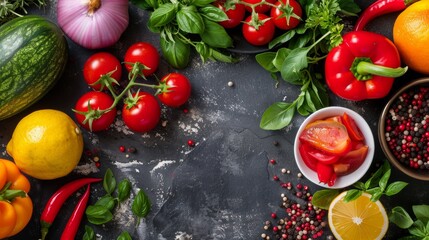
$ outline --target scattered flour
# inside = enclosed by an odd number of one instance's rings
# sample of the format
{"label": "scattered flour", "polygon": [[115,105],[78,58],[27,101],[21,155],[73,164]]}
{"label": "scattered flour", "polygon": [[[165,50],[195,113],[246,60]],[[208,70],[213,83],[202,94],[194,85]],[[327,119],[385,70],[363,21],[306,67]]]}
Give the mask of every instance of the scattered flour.
{"label": "scattered flour", "polygon": [[188,234],[184,232],[179,232],[181,231],[177,232],[176,231],[176,235],[174,240],[191,240],[193,239],[192,235]]}
{"label": "scattered flour", "polygon": [[92,173],[96,173],[100,171],[98,167],[95,164],[95,162],[90,162],[92,163],[88,163],[81,165],[75,166],[77,167],[73,170],[76,172],[83,175],[88,175]]}
{"label": "scattered flour", "polygon": [[174,160],[166,160],[159,162],[150,172],[152,176],[154,174],[156,170],[163,168],[164,168],[169,165],[176,163],[176,161]]}

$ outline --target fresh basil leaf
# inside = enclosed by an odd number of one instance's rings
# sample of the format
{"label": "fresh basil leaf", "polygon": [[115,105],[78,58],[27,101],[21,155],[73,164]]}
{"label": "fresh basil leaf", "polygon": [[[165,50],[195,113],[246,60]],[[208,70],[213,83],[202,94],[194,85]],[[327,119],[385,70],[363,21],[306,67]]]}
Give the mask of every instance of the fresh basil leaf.
{"label": "fresh basil leaf", "polygon": [[[312,93],[311,91],[310,93],[311,89],[307,89],[309,90],[305,91],[305,100],[307,107],[308,105],[309,112],[315,112],[317,110],[316,106],[313,101]],[[304,116],[306,116],[305,114]]]}
{"label": "fresh basil leaf", "polygon": [[[158,6],[152,6],[153,2],[150,0],[147,1],[143,0],[130,0],[131,3],[139,8],[146,10],[151,10],[157,7]],[[155,0],[154,0],[154,2],[158,2]]]}
{"label": "fresh basil leaf", "polygon": [[85,232],[82,238],[82,240],[96,240],[95,232],[94,231],[90,226],[86,225],[85,226]]}
{"label": "fresh basil leaf", "polygon": [[409,228],[413,223],[414,222],[413,220],[405,209],[399,206],[392,208],[390,215],[389,213],[389,220],[400,228],[405,229]]}
{"label": "fresh basil leaf", "polygon": [[379,187],[373,187],[375,188],[367,189],[366,192],[372,195],[379,192],[383,192],[381,188]]}
{"label": "fresh basil leaf", "polygon": [[285,43],[291,40],[295,36],[296,32],[295,30],[290,30],[275,38],[269,43],[268,48],[271,49],[275,47]]}
{"label": "fresh basil leaf", "polygon": [[106,195],[97,200],[97,202],[93,205],[97,205],[102,206],[106,208],[111,211],[113,211],[114,207],[116,206],[116,202],[114,198],[110,195]]}
{"label": "fresh basil leaf", "polygon": [[305,47],[312,39],[313,37],[313,33],[308,32],[308,33],[303,34],[296,38],[291,39],[288,44],[288,48],[292,49],[301,48]]}
{"label": "fresh basil leaf", "polygon": [[113,218],[113,216],[111,212],[105,206],[97,205],[92,205],[88,206],[85,212],[88,220],[91,223],[96,225],[100,225],[108,222],[112,220]]}
{"label": "fresh basil leaf", "polygon": [[306,91],[302,91],[296,100],[297,102],[297,107],[296,105],[297,110],[300,115],[304,116],[308,115],[311,111],[311,110],[307,104],[306,103]]}
{"label": "fresh basil leaf", "polygon": [[308,63],[307,56],[309,49],[307,48],[298,48],[291,50],[291,51],[282,64],[281,73],[283,79],[288,82],[294,84],[300,84],[299,79],[300,81],[301,71],[302,70],[308,67]]}
{"label": "fresh basil leaf", "polygon": [[132,211],[137,217],[142,218],[147,216],[150,210],[151,206],[150,200],[144,192],[143,190],[139,190],[133,201],[132,206]]}
{"label": "fresh basil leaf", "polygon": [[363,190],[364,191],[366,190],[365,185],[363,182],[355,182],[357,183],[353,184],[353,187],[359,190]]}
{"label": "fresh basil leaf", "polygon": [[386,188],[391,174],[391,170],[389,168],[389,170],[385,172],[379,182],[379,185],[381,189],[381,191],[385,191]]}
{"label": "fresh basil leaf", "polygon": [[213,2],[215,1],[213,0],[193,0],[192,3],[192,5],[194,5],[198,7],[203,7],[208,5]]}
{"label": "fresh basil leaf", "polygon": [[177,11],[177,5],[170,3],[166,3],[161,5],[152,12],[149,19],[148,25],[152,27],[161,27],[166,25],[173,21],[175,19]]}
{"label": "fresh basil leaf", "polygon": [[256,61],[258,62],[260,66],[261,66],[266,70],[272,73],[278,72],[278,69],[274,66],[273,61],[277,54],[276,52],[263,52],[265,53],[260,53],[255,56]]}
{"label": "fresh basil leaf", "polygon": [[425,223],[429,222],[429,205],[414,205],[413,207],[412,205],[413,212],[417,219]]}
{"label": "fresh basil leaf", "polygon": [[409,235],[411,236],[407,236],[398,238],[398,240],[429,240],[428,237],[420,238],[422,237],[413,236]]}
{"label": "fresh basil leaf", "polygon": [[198,52],[204,64],[209,58],[210,59],[212,54],[210,50],[212,50],[203,42],[198,42],[195,46],[196,51]]}
{"label": "fresh basil leaf", "polygon": [[273,65],[277,68],[278,71],[281,71],[283,64],[283,63],[292,50],[287,48],[280,48],[276,53],[276,55],[273,61]]}
{"label": "fresh basil leaf", "polygon": [[204,24],[205,28],[202,34],[200,34],[201,39],[208,45],[211,47],[216,48],[228,48],[233,46],[233,41],[226,31],[222,26],[215,22],[211,21],[207,19],[203,19]]}
{"label": "fresh basil leaf", "polygon": [[131,188],[131,182],[127,179],[123,179],[118,185],[118,198],[120,202],[124,201],[130,196]]}
{"label": "fresh basil leaf", "polygon": [[132,240],[132,239],[129,233],[125,231],[123,232],[118,236],[117,240]]}
{"label": "fresh basil leaf", "polygon": [[317,100],[315,99],[313,99],[313,103],[314,102],[317,109],[320,109],[329,105],[329,95],[325,88],[321,83],[321,82],[317,80],[313,80],[312,82],[311,80],[311,91],[315,93],[311,95],[313,96],[311,97],[316,98],[317,96]]}
{"label": "fresh basil leaf", "polygon": [[296,106],[296,103],[276,102],[266,109],[263,114],[260,123],[260,128],[267,130],[278,130],[290,124],[294,115]]}
{"label": "fresh basil leaf", "polygon": [[351,0],[338,0],[338,2],[342,12],[349,13],[346,15],[353,16],[357,16],[357,12],[358,14],[361,10],[359,6],[360,5],[357,5],[355,1]]}
{"label": "fresh basil leaf", "polygon": [[175,36],[172,36],[173,40],[170,40],[163,37],[160,38],[160,45],[163,56],[171,66],[177,69],[183,69],[189,64],[191,51],[190,46],[190,45],[184,42]]}
{"label": "fresh basil leaf", "polygon": [[233,63],[237,62],[237,59],[229,55],[226,55],[214,49],[211,49],[211,55],[215,60],[227,63]]}
{"label": "fresh basil leaf", "polygon": [[229,19],[225,12],[222,10],[221,9],[209,4],[209,5],[203,7],[199,9],[200,12],[202,16],[203,17],[207,19],[215,22],[219,22],[224,21]]}
{"label": "fresh basil leaf", "polygon": [[115,190],[116,186],[116,180],[111,169],[107,169],[105,174],[104,176],[103,183],[103,187],[107,193],[107,194],[111,195]]}
{"label": "fresh basil leaf", "polygon": [[408,228],[408,229],[410,233],[411,234],[415,236],[421,237],[425,237],[426,235],[426,231],[425,224],[420,220],[416,220],[410,228]]}
{"label": "fresh basil leaf", "polygon": [[360,197],[363,193],[363,191],[361,190],[354,189],[350,189],[350,191],[349,189],[344,197],[344,201],[347,202],[349,202],[354,200]]}
{"label": "fresh basil leaf", "polygon": [[383,192],[379,191],[381,192],[374,192],[371,196],[370,200],[373,202],[375,202],[379,200],[383,194]]}
{"label": "fresh basil leaf", "polygon": [[182,6],[178,12],[177,11],[176,19],[179,29],[187,33],[200,34],[204,33],[205,29],[205,27],[203,19],[201,15],[197,11],[196,7],[192,5],[190,6]]}
{"label": "fresh basil leaf", "polygon": [[408,185],[408,183],[400,181],[397,181],[390,184],[389,184],[386,190],[386,194],[387,196],[391,196],[396,194],[400,192],[404,188]]}
{"label": "fresh basil leaf", "polygon": [[372,188],[379,185],[379,182],[381,178],[388,169],[390,169],[390,166],[388,162],[386,161],[384,161],[383,165],[379,167],[379,168],[365,183],[365,188],[367,189]]}
{"label": "fresh basil leaf", "polygon": [[329,209],[329,206],[333,199],[339,194],[339,190],[337,189],[323,189],[315,192],[313,195],[311,203],[315,206],[325,210]]}

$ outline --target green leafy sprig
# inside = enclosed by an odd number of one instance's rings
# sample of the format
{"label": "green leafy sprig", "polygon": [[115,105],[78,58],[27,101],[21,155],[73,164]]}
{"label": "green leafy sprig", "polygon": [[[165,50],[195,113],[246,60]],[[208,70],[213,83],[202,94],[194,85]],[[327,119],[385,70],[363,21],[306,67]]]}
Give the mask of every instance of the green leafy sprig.
{"label": "green leafy sprig", "polygon": [[26,14],[28,14],[27,9],[29,6],[33,5],[39,7],[45,6],[46,4],[45,0],[2,0],[0,4],[0,25],[16,17],[20,17]]}
{"label": "green leafy sprig", "polygon": [[429,205],[412,205],[412,210],[417,220],[413,220],[406,210],[400,206],[394,207],[389,215],[389,220],[400,228],[404,229],[408,229],[410,235],[403,237],[399,238],[399,240],[429,240]]}

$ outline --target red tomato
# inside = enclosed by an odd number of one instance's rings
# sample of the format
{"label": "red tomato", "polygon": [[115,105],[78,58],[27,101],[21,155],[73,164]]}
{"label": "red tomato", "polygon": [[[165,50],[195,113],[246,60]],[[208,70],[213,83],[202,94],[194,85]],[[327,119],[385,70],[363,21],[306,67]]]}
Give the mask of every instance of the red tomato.
{"label": "red tomato", "polygon": [[228,8],[225,4],[225,0],[218,0],[213,3],[213,5],[225,12],[229,19],[218,23],[225,28],[230,29],[228,28],[233,28],[239,25],[244,18],[245,16],[246,11],[244,5],[240,4],[234,4],[232,8]]}
{"label": "red tomato", "polygon": [[[259,4],[263,1],[261,0],[243,0],[245,3],[252,4],[256,6],[255,8],[255,12],[259,13],[263,13],[268,12],[271,8],[271,6],[267,4]],[[251,13],[252,12],[252,8],[251,7],[246,5],[245,8],[247,11]],[[274,4],[276,0],[266,0],[266,2],[271,3],[269,4]]]}
{"label": "red tomato", "polygon": [[261,24],[258,28],[254,28],[256,27],[249,25],[252,21],[252,16],[248,16],[245,20],[245,21],[242,27],[242,31],[243,35],[247,42],[253,45],[258,46],[266,45],[267,44],[273,39],[275,31],[275,26],[272,20],[267,15],[260,13],[258,13],[258,22],[261,22],[262,26]]}
{"label": "red tomato", "polygon": [[161,111],[159,104],[156,98],[152,95],[148,93],[144,92],[138,92],[138,94],[134,93],[132,98],[127,98],[123,107],[122,114],[122,118],[127,127],[132,130],[138,132],[147,132],[151,130],[156,127],[160,119]]}
{"label": "red tomato", "polygon": [[157,96],[162,103],[170,107],[178,107],[186,103],[190,96],[191,92],[191,86],[190,82],[187,77],[179,73],[170,73],[162,78],[160,81],[161,92]]}
{"label": "red tomato", "polygon": [[143,70],[144,76],[148,76],[154,73],[157,69],[159,64],[160,58],[159,54],[156,48],[152,44],[145,42],[139,42],[130,46],[127,50],[125,54],[124,60],[126,64],[126,69],[130,72],[135,62],[139,62],[144,65],[147,69]]}
{"label": "red tomato", "polygon": [[275,7],[271,7],[270,15],[276,27],[283,30],[287,30],[295,28],[300,22],[300,18],[302,17],[302,9],[300,4],[295,0],[280,0],[275,3]]}
{"label": "red tomato", "polygon": [[307,154],[310,158],[315,159],[312,161],[321,162],[325,164],[332,164],[336,162],[340,159],[340,156],[326,153],[314,148],[309,145],[305,144],[300,144],[305,146],[304,147],[304,148]]}
{"label": "red tomato", "polygon": [[341,118],[343,123],[346,127],[351,138],[352,139],[356,141],[363,141],[364,139],[364,137],[361,131],[357,125],[356,124],[353,118],[351,118],[345,111]]}
{"label": "red tomato", "polygon": [[337,175],[341,176],[349,174],[353,172],[361,166],[365,159],[367,155],[368,151],[368,147],[369,146],[365,145],[357,149],[349,152],[338,160],[339,161],[334,164],[333,165],[334,171]]}
{"label": "red tomato", "polygon": [[303,161],[307,167],[314,171],[317,171],[317,161],[309,155],[307,149],[305,149],[309,146],[305,144],[300,144],[299,146],[299,150],[301,157],[303,160]]}
{"label": "red tomato", "polygon": [[[75,106],[75,116],[78,123],[84,127],[84,128],[94,132],[104,130],[108,128],[113,122],[116,116],[116,108],[104,113],[100,113],[99,110],[105,110],[109,108],[113,105],[114,100],[111,96],[103,92],[93,91],[86,93],[79,98]],[[92,116],[90,120],[86,120],[85,114]]]}
{"label": "red tomato", "polygon": [[119,81],[121,77],[122,73],[122,69],[120,61],[116,57],[110,53],[106,52],[100,52],[92,55],[88,58],[84,65],[83,70],[83,76],[85,81],[89,85],[95,90],[99,91],[102,87],[102,85],[98,83],[94,85],[93,84],[98,81],[101,76],[106,74],[112,72],[111,77],[117,81]]}
{"label": "red tomato", "polygon": [[337,177],[336,173],[335,173],[332,165],[322,164],[324,163],[319,162],[317,165],[317,170],[318,178],[321,183],[328,184],[328,186],[333,186],[335,183]]}
{"label": "red tomato", "polygon": [[346,127],[342,124],[338,122],[334,121],[324,120],[317,120],[307,125],[301,134],[299,138],[303,143],[306,143],[315,148],[333,155],[337,155],[341,156],[351,150],[351,140],[348,134]]}

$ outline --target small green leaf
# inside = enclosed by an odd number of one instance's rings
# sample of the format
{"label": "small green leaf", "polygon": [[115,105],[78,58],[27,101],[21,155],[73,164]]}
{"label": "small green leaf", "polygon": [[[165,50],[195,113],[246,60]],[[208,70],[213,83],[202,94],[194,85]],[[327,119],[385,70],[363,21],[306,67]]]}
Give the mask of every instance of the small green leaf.
{"label": "small green leaf", "polygon": [[151,206],[150,200],[144,192],[143,190],[139,190],[139,191],[135,197],[133,202],[132,205],[132,211],[137,217],[142,218],[146,217],[150,210]]}
{"label": "small green leaf", "polygon": [[340,7],[343,12],[352,13],[348,15],[350,15],[353,16],[353,13],[355,17],[355,15],[361,11],[360,7],[352,0],[338,0]]}
{"label": "small green leaf", "polygon": [[129,233],[125,231],[123,232],[118,236],[117,240],[132,240],[132,239]]}
{"label": "small green leaf", "polygon": [[111,169],[107,169],[105,174],[104,176],[103,183],[103,187],[107,193],[107,194],[111,195],[115,190],[116,186],[116,180]]}
{"label": "small green leaf", "polygon": [[269,43],[268,48],[271,49],[275,47],[285,43],[289,41],[295,36],[296,32],[295,30],[290,30],[279,36],[275,38]]}
{"label": "small green leaf", "polygon": [[408,183],[400,181],[396,181],[388,185],[387,190],[386,188],[385,194],[388,196],[392,196],[398,193],[404,189],[408,184]]}
{"label": "small green leaf", "polygon": [[389,220],[400,228],[405,229],[409,228],[413,223],[413,220],[405,209],[399,206],[392,208],[390,215],[389,213]]}
{"label": "small green leaf", "polygon": [[367,189],[366,192],[372,195],[376,193],[381,193],[383,192],[380,187],[373,187],[375,188]]}
{"label": "small green leaf", "polygon": [[162,37],[160,39],[160,45],[163,56],[171,66],[177,69],[182,69],[189,65],[191,50],[190,45],[184,42],[176,36],[172,36],[172,40]]}
{"label": "small green leaf", "polygon": [[227,63],[233,63],[237,62],[237,59],[229,55],[224,54],[214,49],[210,49],[211,55],[211,57],[218,61],[224,62]]}
{"label": "small green leaf", "polygon": [[213,0],[193,0],[192,3],[192,5],[194,5],[198,7],[203,7],[208,5],[213,2],[215,1]]}
{"label": "small green leaf", "polygon": [[259,64],[261,66],[266,70],[272,73],[278,72],[279,70],[274,66],[273,61],[275,58],[277,54],[276,52],[265,52],[263,53],[257,54],[255,57],[256,60]]}
{"label": "small green leaf", "polygon": [[408,229],[410,233],[411,234],[415,236],[421,237],[421,238],[426,236],[426,231],[425,224],[420,220],[416,220],[410,228],[408,228]]}
{"label": "small green leaf", "polygon": [[96,240],[95,232],[94,231],[90,226],[86,225],[85,226],[85,232],[83,236],[82,240]]}
{"label": "small green leaf", "polygon": [[200,34],[204,33],[205,27],[203,19],[200,13],[198,13],[196,7],[192,5],[190,6],[182,6],[178,12],[177,11],[176,19],[179,29],[187,33]]}
{"label": "small green leaf", "polygon": [[209,4],[199,9],[200,12],[202,16],[203,17],[207,19],[215,22],[219,22],[223,21],[228,20],[228,17],[224,11],[218,8],[213,5]]}
{"label": "small green leaf", "polygon": [[370,200],[373,202],[375,202],[379,200],[383,194],[383,192],[376,192],[372,194]]}
{"label": "small green leaf", "polygon": [[118,198],[120,202],[124,201],[125,200],[130,196],[131,188],[132,187],[130,181],[127,179],[123,179],[118,185]]}
{"label": "small green leaf", "polygon": [[276,102],[266,109],[262,116],[260,123],[260,128],[267,130],[276,130],[281,129],[285,127],[290,124],[294,115],[296,106],[296,103]]}
{"label": "small green leaf", "polygon": [[357,183],[353,184],[353,187],[359,190],[363,190],[364,191],[366,190],[365,185],[363,182],[355,182]]}
{"label": "small green leaf", "polygon": [[175,19],[177,10],[177,6],[171,3],[166,3],[161,5],[152,12],[149,19],[148,25],[152,27],[161,27],[166,25],[173,21]]}
{"label": "small green leaf", "polygon": [[372,188],[376,186],[379,186],[379,183],[381,178],[384,174],[386,171],[390,169],[390,165],[387,160],[385,161],[384,161],[383,165],[379,167],[379,168],[365,183],[365,188],[368,189]]}
{"label": "small green leaf", "polygon": [[412,207],[414,215],[417,217],[418,221],[419,220],[426,224],[428,221],[429,223],[429,205],[415,205],[413,206]]}
{"label": "small green leaf", "polygon": [[303,83],[299,82],[301,74],[301,70],[302,70],[308,67],[308,63],[307,56],[309,49],[307,48],[296,48],[290,51],[290,52],[284,61],[283,60],[281,71],[280,71],[283,79],[288,82],[294,84],[301,84]]}
{"label": "small green leaf", "polygon": [[354,189],[350,189],[350,191],[349,189],[344,197],[344,202],[349,202],[354,200],[360,197],[363,193],[363,191],[361,190]]}
{"label": "small green leaf", "polygon": [[108,222],[112,220],[113,218],[113,216],[111,212],[105,206],[97,205],[91,205],[89,206],[88,206],[85,212],[89,222],[96,225],[100,225]]}
{"label": "small green leaf", "polygon": [[379,182],[379,185],[381,189],[381,191],[385,191],[386,188],[391,174],[391,170],[390,169],[386,171],[383,175]]}
{"label": "small green leaf", "polygon": [[113,210],[116,205],[116,202],[114,198],[110,195],[106,195],[102,197],[93,205],[97,205],[102,206],[110,210],[110,211],[114,211]]}
{"label": "small green leaf", "polygon": [[281,71],[283,64],[283,63],[289,54],[292,50],[287,48],[282,48],[278,50],[275,57],[273,61],[274,66],[276,67],[278,71]]}
{"label": "small green leaf", "polygon": [[312,199],[312,204],[315,206],[325,210],[329,209],[329,206],[333,199],[339,194],[339,190],[335,189],[323,189],[315,192]]}
{"label": "small green leaf", "polygon": [[207,19],[203,19],[203,20],[205,27],[204,31],[200,34],[201,39],[208,45],[211,47],[216,48],[228,48],[233,46],[233,42],[232,38],[231,38],[223,27],[217,23]]}

